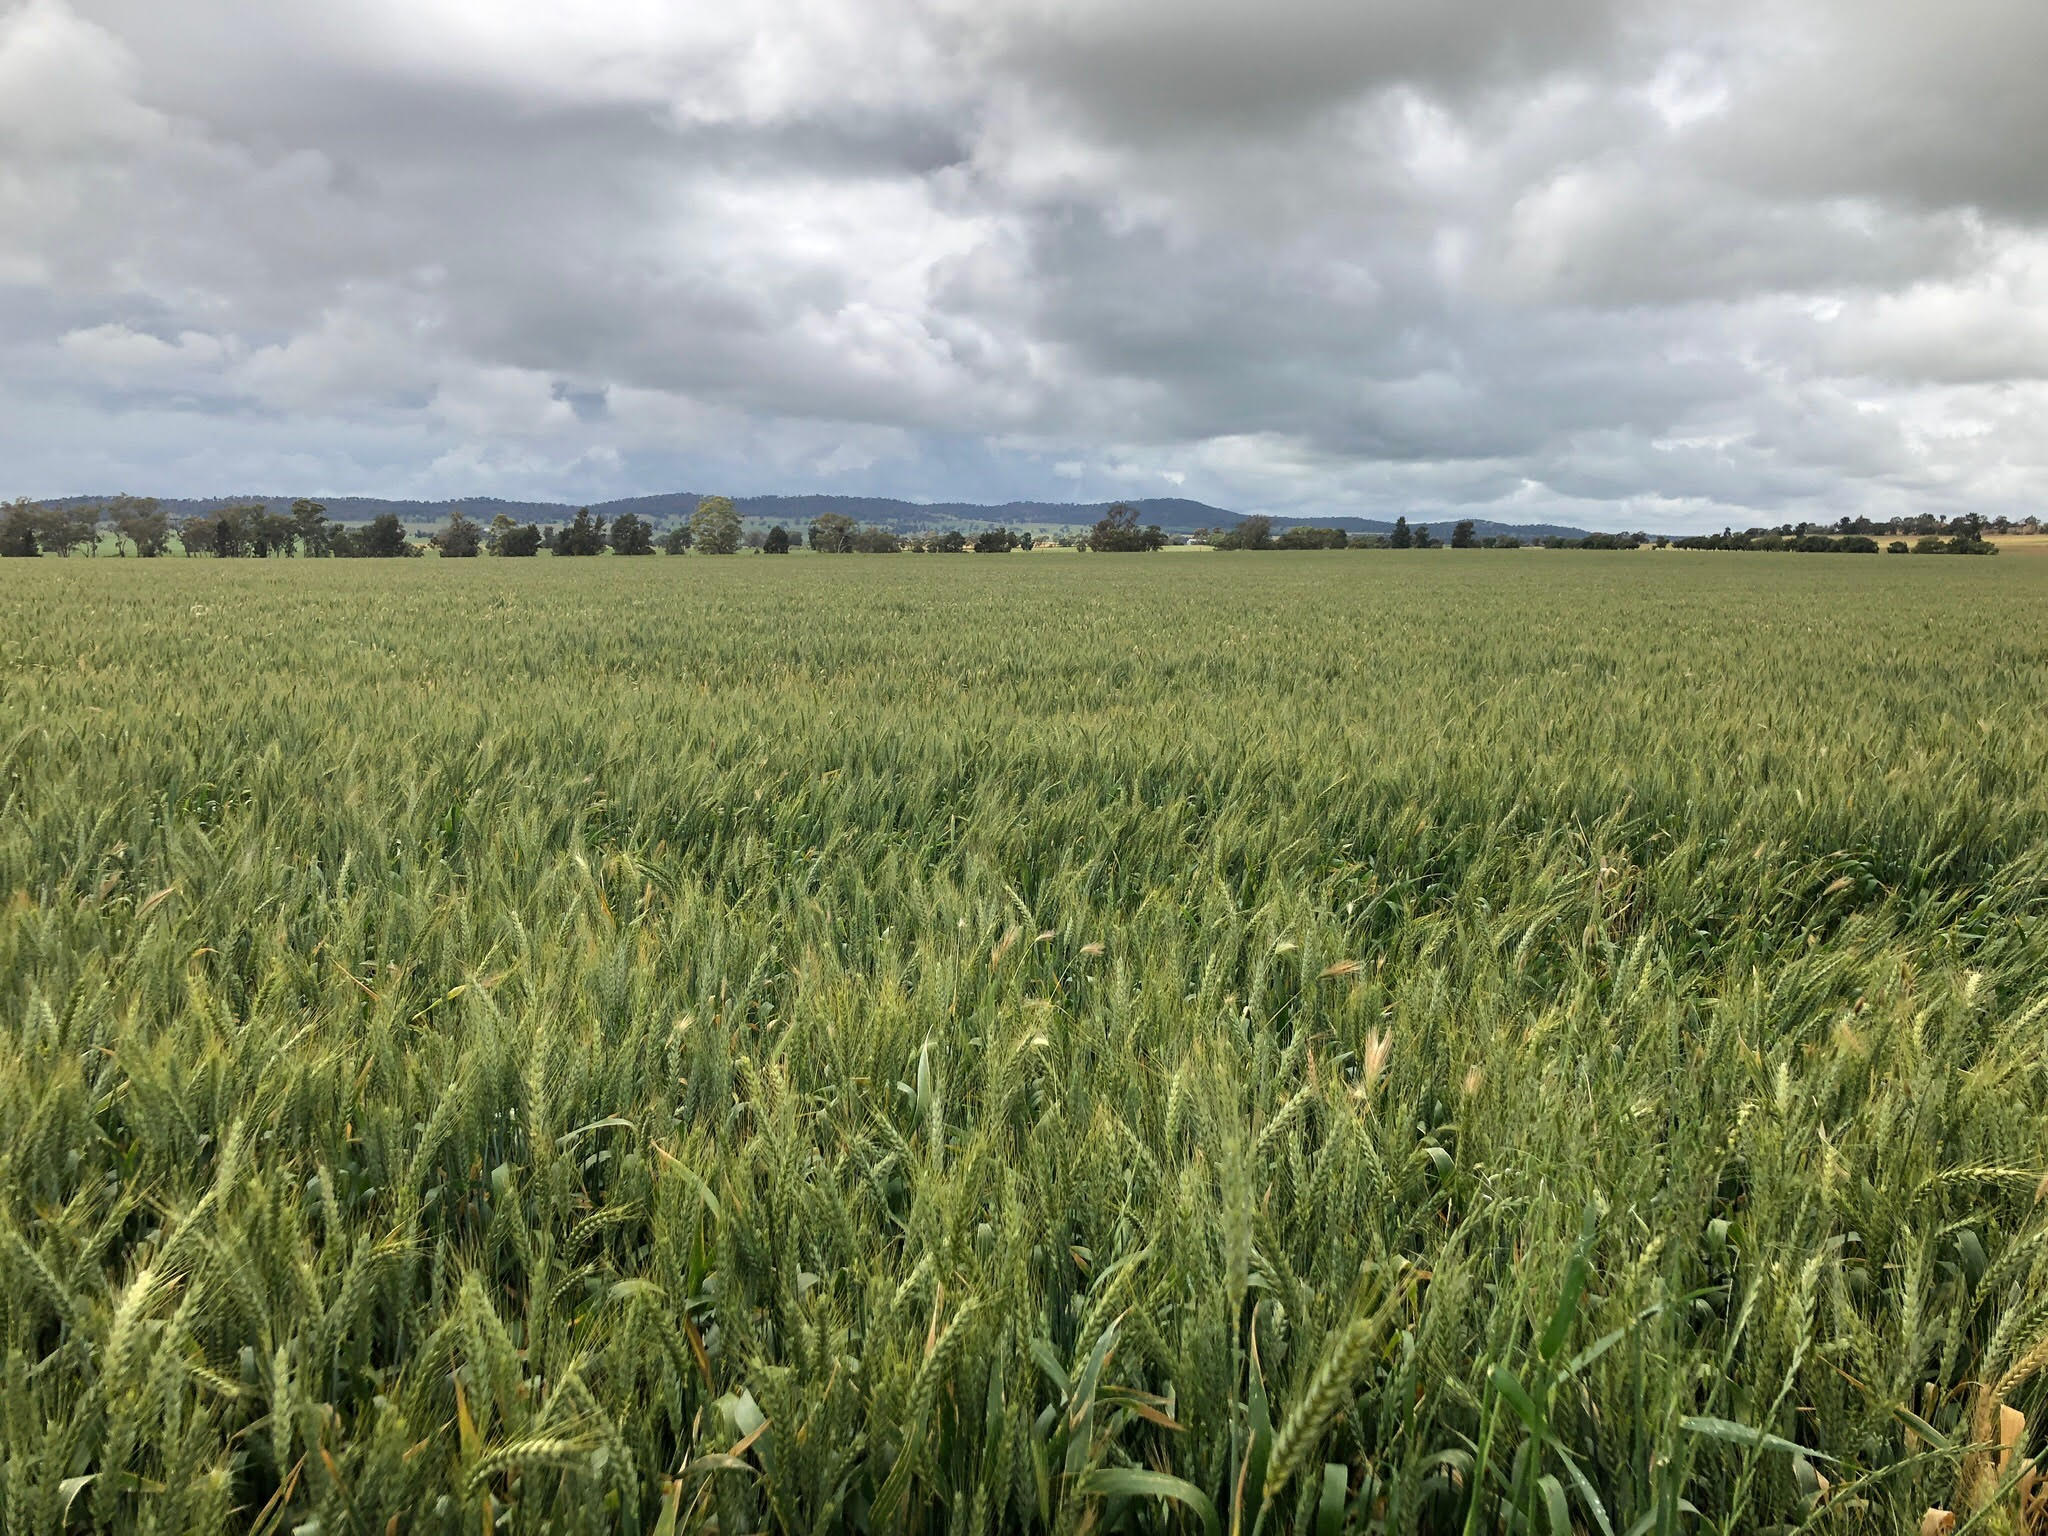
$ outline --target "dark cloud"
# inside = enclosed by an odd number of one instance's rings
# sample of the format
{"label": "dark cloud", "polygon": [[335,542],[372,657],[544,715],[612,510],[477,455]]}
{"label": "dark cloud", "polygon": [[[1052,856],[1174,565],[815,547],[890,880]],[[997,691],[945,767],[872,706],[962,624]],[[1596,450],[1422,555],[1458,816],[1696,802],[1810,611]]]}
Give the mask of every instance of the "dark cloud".
{"label": "dark cloud", "polygon": [[2048,215],[2048,181],[2038,148],[2048,141],[2048,92],[2042,89],[2042,62],[2048,59],[2048,8],[2022,0],[1951,0],[1936,10],[1912,0],[1829,0],[1809,8],[1772,7],[1753,16],[1751,40],[1761,49],[1775,40],[1774,63],[1704,140],[1701,160],[1748,183],[1789,198],[1853,197],[1929,211],[1972,205],[1992,215],[2036,221]]}
{"label": "dark cloud", "polygon": [[2048,48],[2048,13],[2034,0],[1825,0],[1795,8],[1657,0],[1474,0],[757,0],[725,7],[564,8],[517,0],[182,0],[0,0],[0,435],[17,491],[281,489],[592,497],[690,484],[981,499],[1178,492],[1250,509],[1515,516],[1649,527],[1911,506],[2036,511],[2048,490],[2048,97],[2031,77]]}
{"label": "dark cloud", "polygon": [[1440,0],[1271,0],[1255,6],[1238,0],[1133,0],[1106,5],[1084,0],[1051,0],[978,17],[994,60],[1018,77],[1076,105],[1115,135],[1213,137],[1302,126],[1324,110],[1379,88],[1404,84],[1457,95],[1491,82],[1512,90],[1546,71],[1597,59],[1614,43],[1618,8],[1611,0],[1554,0],[1542,6],[1447,4]]}

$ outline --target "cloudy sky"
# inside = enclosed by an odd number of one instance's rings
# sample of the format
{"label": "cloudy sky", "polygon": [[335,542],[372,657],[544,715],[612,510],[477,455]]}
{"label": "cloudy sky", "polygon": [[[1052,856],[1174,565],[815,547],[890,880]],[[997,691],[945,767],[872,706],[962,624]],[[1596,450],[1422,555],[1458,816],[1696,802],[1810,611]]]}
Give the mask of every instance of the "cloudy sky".
{"label": "cloudy sky", "polygon": [[983,500],[1184,494],[1247,511],[1481,516],[1658,529],[1905,511],[2048,512],[2048,4],[2033,0],[791,0],[264,0],[0,0],[0,494],[306,492],[592,499],[659,490],[829,491]]}

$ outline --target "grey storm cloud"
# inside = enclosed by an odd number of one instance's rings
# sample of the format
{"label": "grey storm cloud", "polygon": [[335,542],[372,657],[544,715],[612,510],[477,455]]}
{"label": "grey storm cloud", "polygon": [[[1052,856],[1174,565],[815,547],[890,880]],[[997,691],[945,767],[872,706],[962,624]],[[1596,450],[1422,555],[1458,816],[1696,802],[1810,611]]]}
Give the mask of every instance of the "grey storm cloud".
{"label": "grey storm cloud", "polygon": [[2048,11],[2035,0],[1718,0],[1473,0],[739,0],[722,7],[539,4],[536,0],[0,0],[0,492],[489,494],[586,498],[678,487],[861,492],[952,499],[1180,494],[1277,514],[1451,514],[1653,528],[1911,510],[2037,512],[2048,494],[2048,106],[2032,75],[2048,53]]}

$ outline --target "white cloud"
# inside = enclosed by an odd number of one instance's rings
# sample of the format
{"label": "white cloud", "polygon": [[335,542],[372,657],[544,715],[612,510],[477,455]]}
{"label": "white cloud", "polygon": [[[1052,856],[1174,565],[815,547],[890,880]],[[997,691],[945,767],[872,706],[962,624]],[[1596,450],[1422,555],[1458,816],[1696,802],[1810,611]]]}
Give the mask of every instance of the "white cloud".
{"label": "white cloud", "polygon": [[1880,378],[1979,384],[2048,380],[2048,235],[2009,239],[1990,263],[1957,277],[1925,280],[1899,289],[1868,294],[1835,308],[1824,321],[1819,358],[1833,372]]}
{"label": "white cloud", "polygon": [[25,157],[61,156],[133,145],[164,129],[162,117],[134,98],[135,63],[117,36],[77,15],[60,0],[29,0],[0,15],[0,149]]}
{"label": "white cloud", "polygon": [[57,344],[64,357],[78,363],[109,384],[125,384],[140,379],[188,377],[218,367],[232,349],[218,337],[190,330],[168,340],[114,322],[66,332]]}

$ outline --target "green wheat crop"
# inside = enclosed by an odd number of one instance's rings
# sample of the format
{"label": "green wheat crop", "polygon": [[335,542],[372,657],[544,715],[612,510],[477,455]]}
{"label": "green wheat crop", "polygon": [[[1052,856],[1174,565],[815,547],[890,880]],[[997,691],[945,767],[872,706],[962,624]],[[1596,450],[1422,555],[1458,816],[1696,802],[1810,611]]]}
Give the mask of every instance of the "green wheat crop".
{"label": "green wheat crop", "polygon": [[339,1532],[823,1531],[1360,1533],[1914,1531],[1932,1508],[1977,1534],[2023,1530],[2048,1388],[2048,599],[2028,563],[1535,556],[326,563],[11,562],[0,601],[0,1531]]}

